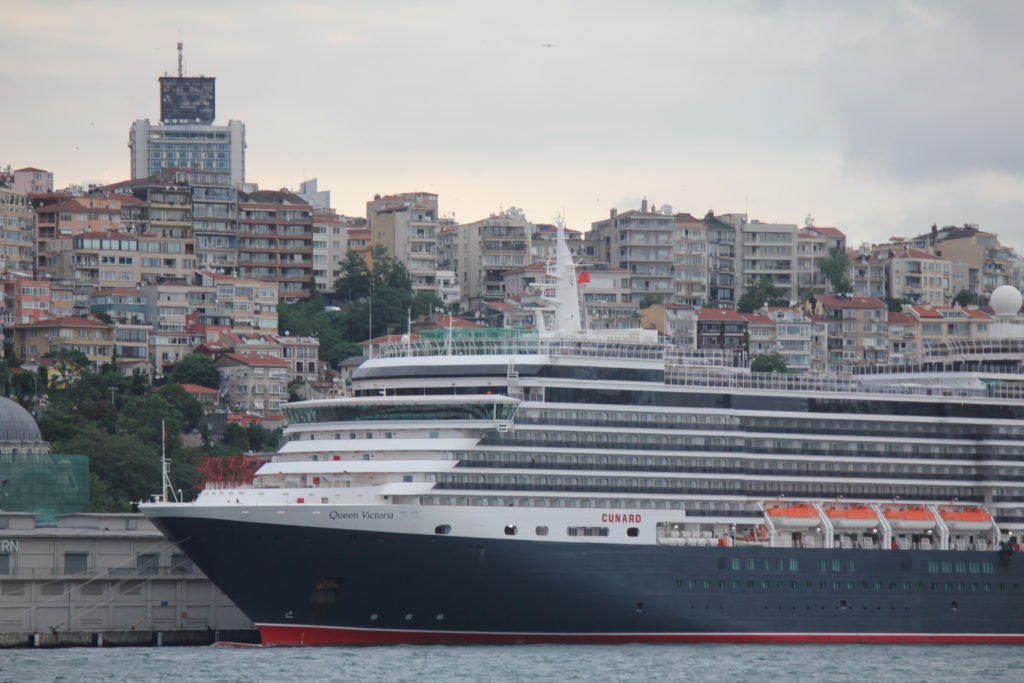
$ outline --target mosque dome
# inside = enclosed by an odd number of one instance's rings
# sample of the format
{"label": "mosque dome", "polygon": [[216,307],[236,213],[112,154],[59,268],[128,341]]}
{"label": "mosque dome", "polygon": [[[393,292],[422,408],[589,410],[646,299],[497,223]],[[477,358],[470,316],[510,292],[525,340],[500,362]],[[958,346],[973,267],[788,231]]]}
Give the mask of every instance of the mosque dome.
{"label": "mosque dome", "polygon": [[39,443],[43,441],[40,431],[34,419],[24,408],[14,401],[4,397],[0,397],[0,447],[7,444]]}

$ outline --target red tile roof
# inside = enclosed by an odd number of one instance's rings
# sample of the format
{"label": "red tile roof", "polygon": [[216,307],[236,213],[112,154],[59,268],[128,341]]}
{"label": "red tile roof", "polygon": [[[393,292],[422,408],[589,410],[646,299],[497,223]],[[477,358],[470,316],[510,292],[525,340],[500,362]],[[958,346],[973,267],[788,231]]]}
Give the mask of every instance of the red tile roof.
{"label": "red tile roof", "polygon": [[846,237],[845,233],[837,228],[831,227],[822,227],[812,226],[810,229],[823,235],[833,237]]}
{"label": "red tile roof", "polygon": [[180,385],[189,393],[204,394],[219,394],[218,390],[203,386],[189,383],[184,383]]}
{"label": "red tile roof", "polygon": [[766,324],[771,324],[775,322],[767,316],[753,313],[748,314],[740,314],[751,323]]}
{"label": "red tile roof", "polygon": [[907,258],[922,259],[941,260],[941,257],[916,249],[910,248],[894,255],[892,258]]}
{"label": "red tile roof", "polygon": [[911,315],[900,312],[894,312],[890,311],[888,314],[888,323],[891,324],[903,325],[908,324],[916,324],[917,320]]}
{"label": "red tile roof", "polygon": [[930,308],[923,306],[914,305],[909,308],[916,313],[918,318],[940,319],[943,317],[941,313]]}
{"label": "red tile roof", "polygon": [[706,308],[697,310],[697,318],[701,321],[715,321],[720,320],[724,321],[743,322],[747,321],[743,314],[737,312],[729,309],[715,308]]}
{"label": "red tile roof", "polygon": [[962,311],[972,319],[991,319],[993,316],[990,315],[981,310],[968,308],[963,308]]}
{"label": "red tile roof", "polygon": [[287,361],[268,354],[260,353],[250,353],[242,352],[240,353],[227,353],[222,355],[221,358],[227,358],[243,364],[253,366],[276,367],[289,367]]}

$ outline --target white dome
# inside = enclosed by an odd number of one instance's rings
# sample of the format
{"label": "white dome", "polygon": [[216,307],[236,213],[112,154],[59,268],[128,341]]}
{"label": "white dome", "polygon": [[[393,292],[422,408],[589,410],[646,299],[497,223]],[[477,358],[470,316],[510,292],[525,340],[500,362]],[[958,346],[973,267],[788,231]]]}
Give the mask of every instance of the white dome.
{"label": "white dome", "polygon": [[989,301],[997,316],[1015,316],[1020,310],[1024,298],[1018,289],[1010,285],[1002,285],[994,290]]}

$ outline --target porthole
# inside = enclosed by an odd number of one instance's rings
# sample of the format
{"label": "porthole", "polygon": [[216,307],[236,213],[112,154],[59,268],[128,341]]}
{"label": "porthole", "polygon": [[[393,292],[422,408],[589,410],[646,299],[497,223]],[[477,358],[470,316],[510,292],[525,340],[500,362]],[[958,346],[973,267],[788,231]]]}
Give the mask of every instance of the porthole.
{"label": "porthole", "polygon": [[449,534],[451,530],[451,526],[447,524],[443,524],[435,527],[434,532],[435,534],[444,535]]}
{"label": "porthole", "polygon": [[537,526],[535,530],[536,535],[540,536],[544,536],[548,535],[548,526]]}
{"label": "porthole", "polygon": [[440,613],[436,615],[436,620],[439,621],[443,620],[445,615]]}
{"label": "porthole", "polygon": [[517,527],[514,525],[507,525],[504,529],[504,533],[509,536],[513,536],[517,534]]}
{"label": "porthole", "polygon": [[406,614],[404,618],[405,618],[406,621],[408,621],[412,620],[413,616],[411,613],[410,614]]}
{"label": "porthole", "polygon": [[636,612],[640,613],[643,612],[644,607],[644,603],[643,602],[640,602],[636,603]]}
{"label": "porthole", "polygon": [[372,621],[376,621],[378,618],[378,614],[374,613],[370,615],[370,620]]}

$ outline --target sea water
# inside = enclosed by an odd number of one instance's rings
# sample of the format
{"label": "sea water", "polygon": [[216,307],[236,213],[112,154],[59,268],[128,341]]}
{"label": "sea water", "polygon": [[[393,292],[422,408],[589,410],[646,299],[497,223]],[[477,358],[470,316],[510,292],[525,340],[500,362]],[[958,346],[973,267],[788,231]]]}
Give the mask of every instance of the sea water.
{"label": "sea water", "polygon": [[429,681],[727,681],[731,683],[790,681],[846,681],[857,683],[932,681],[1024,681],[1024,660],[1019,646],[993,645],[775,645],[667,644],[603,646],[571,645],[214,648],[210,647],[28,649],[0,651],[0,681],[15,683],[46,681],[158,682],[165,681],[271,682],[276,681],[390,681],[415,683]]}

